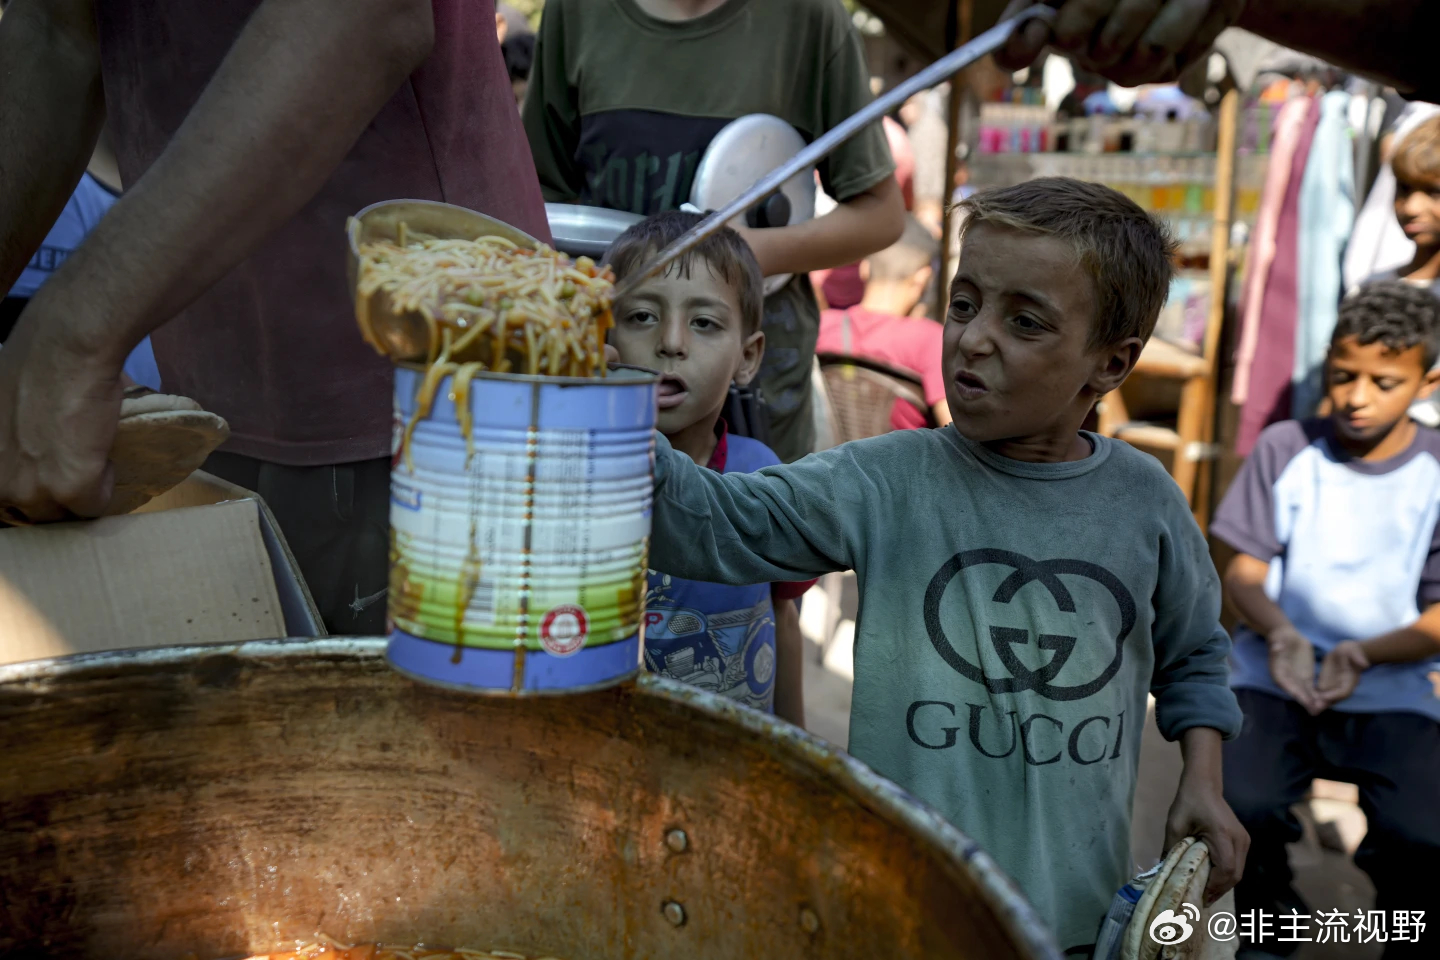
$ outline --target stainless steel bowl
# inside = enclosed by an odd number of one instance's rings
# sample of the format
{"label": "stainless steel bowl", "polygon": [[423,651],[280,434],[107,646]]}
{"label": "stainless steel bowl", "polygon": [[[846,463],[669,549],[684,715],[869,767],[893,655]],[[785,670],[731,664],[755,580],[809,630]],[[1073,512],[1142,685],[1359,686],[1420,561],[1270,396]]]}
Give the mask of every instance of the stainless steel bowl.
{"label": "stainless steel bowl", "polygon": [[570,204],[546,203],[546,212],[555,248],[574,257],[587,256],[598,262],[603,258],[609,246],[621,233],[644,218],[636,214],[600,207]]}
{"label": "stainless steel bowl", "polygon": [[0,667],[0,954],[9,957],[175,960],[265,953],[320,931],[341,940],[461,945],[583,960],[631,958],[947,958],[1060,960],[1030,907],[983,852],[939,817],[843,753],[785,724],[698,690],[655,678],[591,694],[531,700],[477,698],[408,682],[384,665],[383,641],[330,639],[120,651]]}

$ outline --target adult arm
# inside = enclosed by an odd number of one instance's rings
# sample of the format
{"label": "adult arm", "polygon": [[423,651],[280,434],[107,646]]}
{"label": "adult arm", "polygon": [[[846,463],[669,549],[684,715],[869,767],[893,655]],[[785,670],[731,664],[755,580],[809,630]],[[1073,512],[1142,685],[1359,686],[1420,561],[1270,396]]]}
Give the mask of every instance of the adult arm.
{"label": "adult arm", "polygon": [[[265,0],[252,16],[167,148],[32,300],[0,358],[0,501],[34,521],[100,513],[111,496],[106,461],[120,407],[120,368],[131,347],[214,283],[314,195],[379,109],[428,54],[434,38],[429,0]],[[21,143],[27,134],[16,125],[0,129],[0,144]],[[0,30],[13,30],[8,14]]]}
{"label": "adult arm", "polygon": [[104,120],[99,51],[92,0],[14,0],[0,20],[0,56],[5,94],[0,100],[0,180],[0,292],[10,289],[60,214],[85,169]]}
{"label": "adult arm", "polygon": [[[1175,79],[1184,68],[1206,54],[1221,30],[1235,24],[1276,42],[1383,81],[1408,94],[1431,100],[1440,96],[1440,82],[1430,64],[1430,40],[1440,19],[1440,10],[1428,0],[1136,0],[1064,0],[1053,27],[1037,22],[1024,26],[996,59],[1011,70],[1031,64],[1048,42],[1075,58],[1081,65],[1126,85]],[[1014,0],[1006,9],[1007,16],[1030,4],[1033,0]]]}
{"label": "adult arm", "polygon": [[943,427],[954,421],[947,400],[942,399],[932,406],[932,412],[936,420],[937,426]]}
{"label": "adult arm", "polygon": [[1440,78],[1435,70],[1433,40],[1440,28],[1440,6],[1430,0],[1249,0],[1236,24],[1288,47],[1317,56],[1342,68],[1374,78],[1414,98],[1430,101],[1440,100]]}

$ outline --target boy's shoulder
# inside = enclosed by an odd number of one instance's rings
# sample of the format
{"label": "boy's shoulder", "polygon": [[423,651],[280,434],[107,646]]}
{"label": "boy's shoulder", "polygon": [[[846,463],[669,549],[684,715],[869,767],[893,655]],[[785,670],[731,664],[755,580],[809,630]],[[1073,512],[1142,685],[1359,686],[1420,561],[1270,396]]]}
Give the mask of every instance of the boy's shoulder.
{"label": "boy's shoulder", "polygon": [[1182,492],[1165,466],[1154,456],[1123,440],[1091,434],[1097,447],[1097,454],[1103,447],[1106,457],[1101,471],[1097,471],[1097,479],[1106,486],[1124,488],[1127,501],[1136,505],[1149,504],[1136,510],[1136,516],[1151,516],[1154,509],[1174,509],[1188,517],[1190,510]]}
{"label": "boy's shoulder", "polygon": [[1417,423],[1417,436],[1412,445],[1412,450],[1430,454],[1440,461],[1440,430]]}
{"label": "boy's shoulder", "polygon": [[1261,463],[1277,473],[1300,453],[1310,447],[1322,447],[1330,432],[1329,421],[1323,418],[1311,418],[1302,420],[1288,420],[1277,422],[1263,429],[1247,458]]}
{"label": "boy's shoulder", "polygon": [[[1270,425],[1261,432],[1247,460],[1252,461],[1270,478],[1275,479],[1304,451],[1314,448],[1315,454],[1329,460],[1345,459],[1337,456],[1329,441],[1334,429],[1327,418],[1312,418],[1303,420],[1287,420]],[[1416,422],[1417,434],[1407,449],[1385,464],[1383,469],[1364,469],[1366,465],[1354,464],[1365,474],[1380,474],[1401,466],[1418,456],[1429,456],[1440,464],[1440,431]]]}

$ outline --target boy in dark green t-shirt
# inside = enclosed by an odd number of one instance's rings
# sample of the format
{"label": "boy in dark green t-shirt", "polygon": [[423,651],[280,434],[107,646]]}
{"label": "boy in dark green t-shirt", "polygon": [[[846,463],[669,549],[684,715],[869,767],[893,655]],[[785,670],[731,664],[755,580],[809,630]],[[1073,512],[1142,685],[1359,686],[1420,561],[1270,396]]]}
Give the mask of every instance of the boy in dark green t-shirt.
{"label": "boy in dark green t-shirt", "polygon": [[[869,102],[868,73],[860,43],[839,0],[549,0],[542,22],[523,117],[545,200],[595,205],[647,215],[677,208],[688,200],[696,167],[713,137],[730,121],[755,112],[779,116],[812,141]],[[741,229],[765,275],[794,274],[793,280],[766,300],[764,321],[767,349],[760,380],[771,409],[771,445],[783,460],[792,461],[812,450],[811,367],[820,314],[806,275],[810,271],[854,262],[895,242],[903,228],[903,201],[893,177],[894,166],[882,128],[876,123],[823,160],[818,171],[826,192],[841,202],[835,211],[806,223],[766,230]]]}

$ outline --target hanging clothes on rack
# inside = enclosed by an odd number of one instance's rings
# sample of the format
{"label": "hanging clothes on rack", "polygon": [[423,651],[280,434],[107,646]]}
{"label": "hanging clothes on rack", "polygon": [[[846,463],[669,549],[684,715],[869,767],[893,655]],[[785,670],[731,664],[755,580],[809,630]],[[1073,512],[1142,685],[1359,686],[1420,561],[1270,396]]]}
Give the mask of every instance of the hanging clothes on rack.
{"label": "hanging clothes on rack", "polygon": [[1336,322],[1342,289],[1342,260],[1355,220],[1353,132],[1349,116],[1352,96],[1341,89],[1324,94],[1320,102],[1319,119],[1304,170],[1299,194],[1298,279],[1298,320],[1294,349],[1290,416],[1298,420],[1313,416],[1323,394],[1323,366]]}
{"label": "hanging clothes on rack", "polygon": [[1236,368],[1232,386],[1232,402],[1240,406],[1246,402],[1252,365],[1258,340],[1261,309],[1266,282],[1275,253],[1277,226],[1289,179],[1293,156],[1308,113],[1308,98],[1296,97],[1284,103],[1275,119],[1271,156],[1268,165],[1246,271],[1245,287],[1240,309],[1241,332],[1236,354]]}
{"label": "hanging clothes on rack", "polygon": [[1320,99],[1301,97],[1304,116],[1290,164],[1284,174],[1285,188],[1276,223],[1274,252],[1267,275],[1259,278],[1262,285],[1259,313],[1246,320],[1254,323],[1254,350],[1249,358],[1248,377],[1238,431],[1237,453],[1247,456],[1265,425],[1290,416],[1290,392],[1295,353],[1299,295],[1298,262],[1300,195],[1305,169],[1320,117]]}

